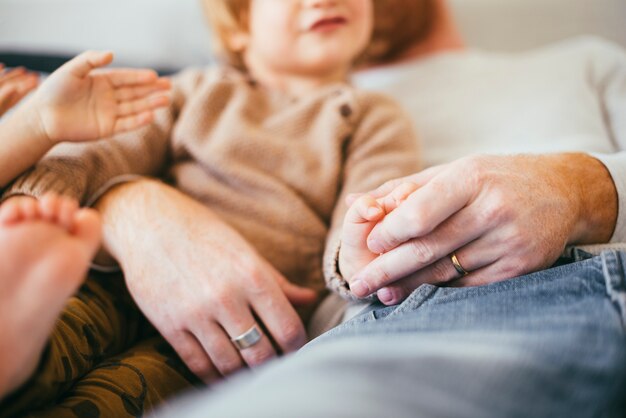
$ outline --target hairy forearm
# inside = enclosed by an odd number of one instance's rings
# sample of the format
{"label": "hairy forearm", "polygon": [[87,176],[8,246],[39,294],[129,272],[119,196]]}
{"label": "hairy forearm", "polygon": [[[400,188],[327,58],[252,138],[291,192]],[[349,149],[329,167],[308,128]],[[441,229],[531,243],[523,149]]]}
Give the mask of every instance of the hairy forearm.
{"label": "hairy forearm", "polygon": [[156,243],[151,238],[156,231],[159,236],[168,236],[173,246],[176,241],[184,240],[188,238],[180,236],[181,230],[178,226],[182,223],[192,222],[196,215],[217,222],[222,221],[205,206],[175,189],[155,180],[146,179],[138,181],[121,184],[113,188],[97,201],[95,207],[101,214],[103,222],[103,249],[97,259],[98,264],[110,264],[116,259],[123,269],[127,260],[133,257],[140,257],[148,251],[151,245],[168,245],[168,243]]}
{"label": "hairy forearm", "polygon": [[578,220],[570,237],[569,244],[592,244],[609,242],[616,225],[618,213],[618,194],[612,178],[605,166],[598,160],[586,154],[563,154],[553,157],[556,169],[560,171],[566,181],[571,185],[573,194],[577,196],[578,206]]}
{"label": "hairy forearm", "polygon": [[0,123],[0,188],[7,186],[11,181],[32,166],[46,154],[52,147],[52,143],[44,133],[37,113],[29,101],[22,106],[16,109],[15,113],[8,116]]}

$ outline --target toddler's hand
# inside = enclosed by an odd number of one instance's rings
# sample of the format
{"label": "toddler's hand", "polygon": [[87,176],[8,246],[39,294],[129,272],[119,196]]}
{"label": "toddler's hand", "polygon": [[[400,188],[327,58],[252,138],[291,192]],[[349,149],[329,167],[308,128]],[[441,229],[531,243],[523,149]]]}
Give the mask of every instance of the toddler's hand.
{"label": "toddler's hand", "polygon": [[160,77],[152,70],[117,69],[105,70],[97,69],[112,63],[113,53],[89,51],[80,55],[62,66],[45,80],[35,94],[34,103],[39,116],[44,135],[54,144],[61,141],[84,141],[104,138],[147,125],[153,120],[153,109],[165,106],[170,102],[167,92],[170,88],[170,81]]}
{"label": "toddler's hand", "polygon": [[27,71],[23,68],[18,68],[10,70],[6,70],[1,62],[0,65],[0,117],[20,101],[25,96],[37,86],[39,78],[37,74]]}
{"label": "toddler's hand", "polygon": [[379,222],[389,213],[398,207],[410,194],[416,190],[417,186],[412,183],[404,183],[393,189],[388,195],[375,199],[367,194],[361,195],[350,195],[346,200],[350,206],[344,221],[341,238],[342,242],[339,257],[339,268],[344,278],[349,282],[355,274],[380,255],[372,252],[368,247],[368,238],[375,225]]}
{"label": "toddler's hand", "polygon": [[377,222],[381,220],[385,215],[384,210],[375,199],[367,195],[363,195],[354,201],[350,206],[344,220],[341,238],[341,246],[339,256],[339,269],[343,277],[348,280],[362,268],[368,264],[378,256],[369,250],[367,244],[367,238]]}

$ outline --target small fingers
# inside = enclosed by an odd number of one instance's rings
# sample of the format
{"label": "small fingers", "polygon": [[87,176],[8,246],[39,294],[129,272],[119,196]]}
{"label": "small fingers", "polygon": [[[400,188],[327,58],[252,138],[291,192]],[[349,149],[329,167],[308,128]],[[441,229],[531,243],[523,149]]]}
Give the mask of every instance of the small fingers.
{"label": "small fingers", "polygon": [[117,69],[104,71],[102,73],[114,87],[119,88],[155,83],[159,78],[158,74],[153,70],[145,69]]}
{"label": "small fingers", "polygon": [[58,225],[65,229],[67,232],[71,233],[74,228],[74,223],[75,215],[78,210],[78,203],[73,199],[61,197],[58,204],[57,221]]}
{"label": "small fingers", "polygon": [[117,134],[130,131],[146,126],[151,123],[154,119],[154,115],[152,111],[147,111],[131,116],[118,118],[115,124],[114,129],[114,134]]}
{"label": "small fingers", "polygon": [[64,64],[61,68],[62,71],[68,71],[75,76],[79,78],[85,78],[93,70],[110,64],[113,60],[113,52],[86,51]]}
{"label": "small fingers", "polygon": [[379,199],[380,204],[384,209],[386,213],[390,213],[402,204],[418,187],[415,183],[409,182],[403,182],[395,188],[387,195]]}
{"label": "small fingers", "polygon": [[9,70],[3,70],[0,74],[0,86],[4,85],[13,80],[16,78],[23,76],[27,74],[27,70],[23,67],[19,67]]}
{"label": "small fingers", "polygon": [[342,245],[361,247],[366,247],[366,243],[367,237],[373,228],[375,223],[381,219],[385,213],[383,209],[376,200],[368,195],[363,195],[354,202],[349,208],[346,214],[342,232]]}
{"label": "small fingers", "polygon": [[13,105],[18,95],[17,89],[13,86],[8,85],[6,86],[0,87],[0,116],[7,112]]}
{"label": "small fingers", "polygon": [[147,97],[157,92],[169,90],[171,87],[171,83],[169,79],[165,78],[159,78],[153,83],[149,85],[122,87],[116,90],[116,97],[118,101],[130,101]]}
{"label": "small fingers", "polygon": [[9,107],[13,107],[38,86],[39,82],[39,77],[34,74],[29,74],[16,79],[14,87],[14,93],[9,103]]}
{"label": "small fingers", "polygon": [[169,96],[165,94],[157,94],[150,97],[127,101],[122,102],[118,104],[117,117],[126,117],[139,114],[162,107],[169,105]]}

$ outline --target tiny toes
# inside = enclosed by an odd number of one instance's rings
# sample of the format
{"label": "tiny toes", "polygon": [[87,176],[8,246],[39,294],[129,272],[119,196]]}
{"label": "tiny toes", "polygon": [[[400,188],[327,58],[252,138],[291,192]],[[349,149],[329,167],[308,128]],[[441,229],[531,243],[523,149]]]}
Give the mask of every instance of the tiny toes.
{"label": "tiny toes", "polygon": [[10,201],[0,206],[0,224],[5,225],[9,225],[13,223],[18,222],[21,218],[21,213],[17,204]]}
{"label": "tiny toes", "polygon": [[25,198],[20,201],[19,206],[19,210],[21,213],[21,219],[25,221],[35,220],[40,218],[41,214],[39,210],[39,206],[37,200],[30,198]]}
{"label": "tiny toes", "polygon": [[100,217],[96,211],[91,209],[79,209],[74,216],[74,229],[73,233],[75,237],[83,241],[85,245],[86,250],[92,258],[99,247],[102,233],[101,228],[101,221]]}
{"label": "tiny toes", "polygon": [[40,210],[44,219],[49,222],[54,222],[55,224],[58,220],[58,216],[60,200],[61,198],[55,194],[50,193],[43,196],[40,202]]}
{"label": "tiny toes", "polygon": [[59,202],[57,216],[58,221],[59,225],[65,229],[69,232],[72,232],[74,227],[74,221],[75,215],[78,210],[78,203],[73,199],[65,198],[61,198]]}

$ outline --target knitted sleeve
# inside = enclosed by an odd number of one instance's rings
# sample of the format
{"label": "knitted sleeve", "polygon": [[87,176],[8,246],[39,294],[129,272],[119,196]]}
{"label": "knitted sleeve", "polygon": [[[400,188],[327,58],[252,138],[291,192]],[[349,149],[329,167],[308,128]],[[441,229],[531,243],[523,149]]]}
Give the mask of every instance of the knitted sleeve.
{"label": "knitted sleeve", "polygon": [[394,102],[381,95],[365,94],[361,101],[362,107],[353,136],[346,145],[345,165],[341,192],[336,202],[324,256],[324,273],[328,288],[337,293],[345,299],[356,300],[356,298],[350,291],[346,281],[338,270],[338,257],[340,246],[341,227],[348,208],[344,200],[348,194],[371,191],[389,180],[406,176],[417,172],[420,168],[418,143],[411,121],[401,108]]}
{"label": "knitted sleeve", "polygon": [[177,115],[185,100],[186,92],[197,77],[189,71],[174,78],[173,83],[172,102],[170,106],[155,113],[155,121],[150,125],[139,130],[92,142],[80,143],[63,143],[57,146],[32,168],[14,181],[5,191],[2,197],[3,200],[15,195],[25,195],[39,197],[48,191],[75,198],[83,205],[92,200],[97,193],[101,193],[103,187],[115,178],[132,175],[158,176],[165,166],[168,156],[171,133]]}

